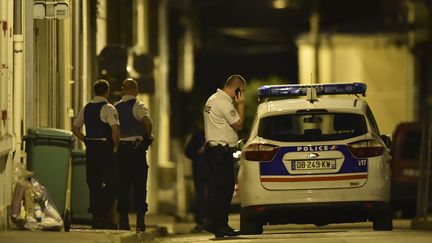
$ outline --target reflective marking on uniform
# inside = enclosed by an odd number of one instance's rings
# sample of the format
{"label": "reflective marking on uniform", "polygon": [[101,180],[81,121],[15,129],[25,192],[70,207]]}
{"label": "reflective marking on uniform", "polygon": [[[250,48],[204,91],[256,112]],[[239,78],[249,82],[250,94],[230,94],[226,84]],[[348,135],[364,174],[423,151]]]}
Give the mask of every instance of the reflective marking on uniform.
{"label": "reflective marking on uniform", "polygon": [[286,176],[281,177],[267,176],[261,176],[261,182],[295,182],[316,181],[327,181],[344,180],[363,179],[367,179],[367,173],[362,173],[364,174],[351,174],[345,175],[325,176],[317,176],[309,177],[311,176],[303,177],[298,176],[294,177]]}

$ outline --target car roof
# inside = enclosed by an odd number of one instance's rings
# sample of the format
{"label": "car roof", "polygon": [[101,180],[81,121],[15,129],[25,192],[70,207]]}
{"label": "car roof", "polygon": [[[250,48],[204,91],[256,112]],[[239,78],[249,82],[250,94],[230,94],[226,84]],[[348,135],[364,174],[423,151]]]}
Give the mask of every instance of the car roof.
{"label": "car roof", "polygon": [[318,97],[318,100],[313,102],[313,103],[305,99],[304,97],[300,98],[293,98],[278,100],[265,101],[260,104],[257,109],[258,115],[263,115],[269,113],[288,113],[295,112],[302,109],[325,109],[329,111],[337,111],[339,112],[344,111],[352,113],[359,113],[363,114],[367,105],[366,101],[359,97],[355,96],[348,96],[346,97]]}

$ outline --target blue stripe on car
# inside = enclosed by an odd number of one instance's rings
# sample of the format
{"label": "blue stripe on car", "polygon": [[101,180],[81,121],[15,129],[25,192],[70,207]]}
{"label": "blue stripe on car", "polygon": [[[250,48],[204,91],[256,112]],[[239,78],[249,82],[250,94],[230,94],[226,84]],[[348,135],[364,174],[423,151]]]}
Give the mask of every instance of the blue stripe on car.
{"label": "blue stripe on car", "polygon": [[[271,161],[264,162],[260,162],[260,171],[261,175],[267,176],[278,175],[286,175],[299,176],[297,175],[293,175],[289,173],[282,160],[283,156],[287,153],[293,152],[297,152],[298,146],[291,146],[287,147],[283,147],[279,148],[278,152]],[[336,173],[327,173],[330,174],[335,174],[358,173],[362,173],[367,172],[367,159],[362,158],[360,159],[353,156],[349,150],[346,145],[336,145],[334,150],[339,151],[344,155],[344,161],[340,170]],[[366,163],[360,163],[360,161],[363,161],[366,160]],[[331,149],[327,151],[332,151]]]}

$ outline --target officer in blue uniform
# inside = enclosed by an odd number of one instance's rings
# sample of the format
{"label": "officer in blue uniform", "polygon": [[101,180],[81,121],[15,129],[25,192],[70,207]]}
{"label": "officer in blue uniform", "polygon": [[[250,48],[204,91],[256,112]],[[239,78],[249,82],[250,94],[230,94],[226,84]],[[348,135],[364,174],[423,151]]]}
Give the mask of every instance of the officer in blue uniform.
{"label": "officer in blue uniform", "polygon": [[232,229],[228,224],[228,216],[235,185],[234,170],[234,162],[233,153],[236,149],[238,138],[237,132],[243,127],[244,119],[244,99],[243,92],[246,86],[246,82],[242,76],[238,75],[232,75],[227,80],[223,89],[219,89],[212,95],[208,98],[203,111],[206,144],[204,155],[204,159],[209,168],[209,178],[210,182],[209,189],[209,203],[206,218],[204,221],[204,229],[212,233],[217,237],[230,236],[236,236],[239,232]]}
{"label": "officer in blue uniform", "polygon": [[129,78],[123,81],[122,87],[123,95],[120,101],[114,104],[119,113],[120,125],[120,136],[119,165],[120,186],[117,210],[120,215],[120,229],[126,230],[130,230],[128,214],[130,212],[129,207],[129,191],[133,188],[134,204],[137,215],[136,228],[137,231],[145,231],[145,224],[144,215],[148,210],[148,206],[146,202],[148,167],[146,153],[149,146],[153,142],[152,127],[152,123],[148,114],[148,110],[143,103],[136,99],[138,92],[138,83],[134,80]]}
{"label": "officer in blue uniform", "polygon": [[[105,80],[99,80],[95,82],[93,87],[95,96],[91,102],[81,109],[74,121],[72,131],[78,138],[86,144],[86,178],[89,190],[90,198],[90,205],[89,210],[93,215],[93,221],[92,228],[97,229],[117,229],[117,225],[109,221],[109,213],[116,199],[117,191],[116,163],[114,154],[117,153],[119,146],[119,133],[120,135],[118,113],[114,106],[108,103],[107,99],[109,95],[109,83]],[[84,135],[80,128],[85,125],[86,134]]]}
{"label": "officer in blue uniform", "polygon": [[206,206],[208,203],[208,167],[203,158],[204,157],[205,135],[201,123],[198,126],[199,129],[193,133],[186,146],[184,150],[184,154],[192,161],[192,171],[193,181],[195,196],[194,200],[195,204],[194,213],[194,218],[196,225],[191,231],[191,233],[197,233],[202,232],[203,228],[203,221],[206,211]]}

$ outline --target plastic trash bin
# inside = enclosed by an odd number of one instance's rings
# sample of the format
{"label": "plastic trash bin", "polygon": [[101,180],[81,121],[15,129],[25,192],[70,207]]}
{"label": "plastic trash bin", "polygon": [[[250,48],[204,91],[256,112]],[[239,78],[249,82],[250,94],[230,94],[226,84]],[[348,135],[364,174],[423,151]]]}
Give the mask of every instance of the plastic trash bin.
{"label": "plastic trash bin", "polygon": [[72,151],[71,155],[72,157],[72,174],[71,197],[71,215],[72,223],[77,224],[92,224],[92,214],[88,212],[89,202],[89,193],[88,186],[86,180],[86,161],[85,150],[77,149]]}
{"label": "plastic trash bin", "polygon": [[66,196],[68,184],[69,161],[71,156],[71,151],[74,144],[74,138],[72,132],[65,130],[50,128],[29,128],[25,137],[27,157],[27,166],[29,170],[33,172],[34,177],[46,188],[59,213],[64,215],[64,217],[68,216],[65,210],[66,204]]}

